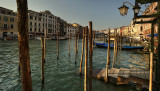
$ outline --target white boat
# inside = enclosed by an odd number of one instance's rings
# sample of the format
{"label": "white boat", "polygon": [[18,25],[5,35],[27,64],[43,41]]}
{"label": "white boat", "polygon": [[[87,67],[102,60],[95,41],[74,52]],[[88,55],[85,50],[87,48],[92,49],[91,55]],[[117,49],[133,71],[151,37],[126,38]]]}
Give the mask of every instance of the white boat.
{"label": "white boat", "polygon": [[41,40],[41,37],[37,37],[34,39]]}

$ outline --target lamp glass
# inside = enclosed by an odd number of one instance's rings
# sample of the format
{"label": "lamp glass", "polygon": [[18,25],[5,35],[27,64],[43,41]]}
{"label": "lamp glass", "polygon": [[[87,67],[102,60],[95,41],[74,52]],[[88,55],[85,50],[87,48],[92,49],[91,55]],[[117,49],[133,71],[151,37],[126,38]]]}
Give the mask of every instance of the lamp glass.
{"label": "lamp glass", "polygon": [[138,14],[141,8],[138,4],[137,2],[133,8],[135,14]]}
{"label": "lamp glass", "polygon": [[122,16],[127,15],[128,11],[129,8],[126,6],[125,5],[121,6],[120,8],[118,8],[120,13]]}

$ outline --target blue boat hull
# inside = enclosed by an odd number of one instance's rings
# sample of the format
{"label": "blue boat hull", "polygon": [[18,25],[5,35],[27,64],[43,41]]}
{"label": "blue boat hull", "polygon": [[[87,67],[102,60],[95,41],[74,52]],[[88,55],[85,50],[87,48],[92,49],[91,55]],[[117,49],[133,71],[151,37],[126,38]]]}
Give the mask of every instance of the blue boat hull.
{"label": "blue boat hull", "polygon": [[[143,49],[145,47],[141,46],[122,46],[122,49]],[[96,44],[96,46],[100,47],[104,47],[107,48],[108,47],[108,43],[96,43],[94,41],[94,46]],[[110,44],[110,48],[114,48],[114,44]]]}
{"label": "blue boat hull", "polygon": [[[96,46],[101,47],[108,47],[108,43],[96,43],[94,41],[94,46],[96,44]],[[114,48],[114,44],[110,44],[110,47],[113,48]]]}
{"label": "blue boat hull", "polygon": [[122,49],[143,49],[145,47],[141,46],[122,46]]}

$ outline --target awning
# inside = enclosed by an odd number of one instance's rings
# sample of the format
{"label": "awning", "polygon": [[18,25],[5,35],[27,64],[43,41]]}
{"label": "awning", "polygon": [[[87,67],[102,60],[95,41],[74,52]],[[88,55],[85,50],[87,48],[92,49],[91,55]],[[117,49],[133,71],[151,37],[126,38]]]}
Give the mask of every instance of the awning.
{"label": "awning", "polygon": [[[158,34],[154,34],[154,38],[156,36],[158,36]],[[151,37],[151,34],[147,35],[147,36]]]}

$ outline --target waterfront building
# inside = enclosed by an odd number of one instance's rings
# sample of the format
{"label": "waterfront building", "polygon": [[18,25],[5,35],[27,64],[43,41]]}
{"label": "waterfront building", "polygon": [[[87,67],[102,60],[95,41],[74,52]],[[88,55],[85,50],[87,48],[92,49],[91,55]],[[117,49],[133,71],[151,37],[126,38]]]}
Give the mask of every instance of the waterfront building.
{"label": "waterfront building", "polygon": [[[71,33],[71,36],[75,36],[75,31],[79,31],[80,35],[82,35],[82,26],[76,23],[74,24],[73,25],[68,23],[64,20],[59,17],[58,17],[54,15],[48,10],[43,11],[39,12],[34,11],[32,10],[28,10],[28,28],[29,36],[30,38],[34,38],[42,36],[44,36],[44,33],[46,29],[47,37],[53,37],[57,35],[57,31],[59,34],[59,36],[68,36],[69,33]],[[15,12],[13,12],[13,10],[8,9],[1,7],[0,8],[0,38],[10,37],[13,38],[17,38],[18,36],[17,20],[17,16]]]}
{"label": "waterfront building", "polygon": [[77,23],[73,23],[72,26],[76,27],[76,32],[79,33],[79,37],[82,37],[83,35],[83,26],[81,26],[81,25]]}
{"label": "waterfront building", "polygon": [[[148,6],[143,14],[144,15],[158,14],[157,13],[157,2],[153,2],[155,3],[152,3]],[[143,31],[144,29],[143,34],[143,38],[147,38],[148,36],[147,35],[151,34],[151,24],[149,23],[145,24],[143,24]],[[158,32],[158,28],[157,24],[153,27],[155,28],[154,31],[155,29],[154,33],[156,34]],[[142,20],[147,21],[152,20],[155,18],[145,18]]]}
{"label": "waterfront building", "polygon": [[44,31],[43,22],[42,14],[41,14],[38,12],[30,10],[28,10],[28,26],[29,34],[30,38],[38,37],[42,35],[44,35]]}
{"label": "waterfront building", "polygon": [[67,24],[66,29],[65,33],[66,31],[66,37],[69,37],[69,35],[72,37],[74,37],[76,32],[77,28],[71,24]]}
{"label": "waterfront building", "polygon": [[129,36],[130,30],[129,31],[130,27],[128,26],[122,26],[120,29],[121,33],[122,31],[122,36],[124,37]]}
{"label": "waterfront building", "polygon": [[0,38],[17,38],[18,34],[18,33],[17,29],[18,31],[17,26],[17,17],[15,12],[13,12],[13,10],[8,9],[1,7],[0,8]]}
{"label": "waterfront building", "polygon": [[64,23],[67,23],[59,17],[55,16],[48,10],[40,12],[36,12],[31,10],[30,9],[28,13],[29,19],[29,31],[30,37],[38,37],[43,36],[45,31],[46,31],[47,35],[47,37],[51,37],[56,36],[57,32],[61,32],[60,33],[64,31]]}
{"label": "waterfront building", "polygon": [[[131,32],[131,35],[133,39],[139,40],[143,39],[143,24],[133,24],[133,20],[132,19],[131,26],[131,30],[130,28]],[[142,19],[138,19],[135,21],[144,21]]]}

